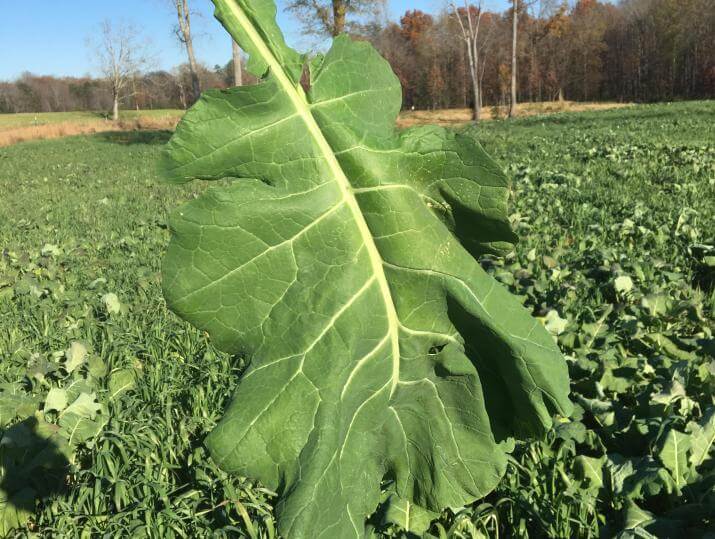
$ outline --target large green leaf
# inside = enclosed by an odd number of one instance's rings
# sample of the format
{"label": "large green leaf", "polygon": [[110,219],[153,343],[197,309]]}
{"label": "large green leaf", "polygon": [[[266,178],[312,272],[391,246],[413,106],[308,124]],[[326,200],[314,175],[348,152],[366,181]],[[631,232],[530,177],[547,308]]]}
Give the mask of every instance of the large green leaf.
{"label": "large green leaf", "polygon": [[431,521],[440,516],[436,513],[425,509],[419,506],[415,506],[408,501],[400,498],[396,494],[392,493],[386,501],[383,521],[387,523],[393,523],[397,524],[404,530],[413,534],[423,534],[430,527]]}
{"label": "large green leaf", "polygon": [[691,437],[673,428],[669,428],[663,438],[658,451],[658,456],[663,464],[671,472],[676,485],[679,489],[687,483],[688,475],[688,452],[691,448]]}
{"label": "large green leaf", "polygon": [[21,388],[19,384],[2,384],[0,387],[0,427],[3,427],[19,416],[21,417],[33,414],[38,407],[38,399],[24,392]]}
{"label": "large green leaf", "polygon": [[691,437],[691,446],[692,452],[689,459],[690,465],[695,469],[704,463],[715,446],[715,406],[708,409],[699,423],[691,423],[688,427]]}
{"label": "large green leaf", "polygon": [[567,370],[553,339],[508,292],[487,275],[473,257],[483,253],[506,253],[515,239],[506,216],[508,184],[502,172],[471,137],[431,126],[397,133],[394,125],[401,103],[400,85],[388,65],[369,44],[338,37],[329,52],[303,68],[303,58],[284,44],[271,1],[215,0],[217,17],[250,56],[249,68],[263,80],[256,86],[207,92],[185,117],[168,147],[166,170],[173,181],[233,179],[228,187],[213,188],[172,217],[173,238],[164,265],[164,290],[170,308],[204,331],[225,351],[244,354],[250,362],[228,411],[207,442],[215,460],[226,470],[257,479],[280,493],[277,511],[281,532],[288,537],[363,537],[365,518],[377,508],[382,484],[406,503],[432,511],[469,503],[491,491],[505,471],[507,437],[538,434],[550,426],[552,412],[569,413]]}

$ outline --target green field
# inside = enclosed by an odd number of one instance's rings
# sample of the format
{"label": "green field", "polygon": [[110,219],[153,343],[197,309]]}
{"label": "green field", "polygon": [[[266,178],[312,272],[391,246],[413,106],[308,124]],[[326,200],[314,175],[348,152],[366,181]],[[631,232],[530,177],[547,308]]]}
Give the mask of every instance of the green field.
{"label": "green field", "polygon": [[[46,125],[50,125],[64,122],[83,123],[106,119],[109,117],[108,113],[75,111],[76,112],[31,113],[5,114],[0,114],[0,130],[20,127]],[[180,117],[184,111],[167,109],[160,110],[122,111],[120,115],[121,119],[126,120],[133,120],[139,118],[145,118],[158,119]]]}
{"label": "green field", "polygon": [[[512,222],[522,242],[506,260],[483,259],[483,266],[523,301],[556,337],[569,363],[576,412],[542,440],[517,445],[499,489],[471,507],[446,511],[429,532],[434,537],[610,537],[630,528],[624,537],[702,537],[715,526],[715,181],[715,102],[694,102],[489,122],[481,127],[482,143],[513,177]],[[182,187],[162,185],[154,168],[169,132],[127,132],[27,143],[0,149],[0,534],[19,521],[24,524],[10,535],[52,537],[275,537],[271,492],[251,482],[226,475],[211,462],[201,442],[222,415],[244,362],[215,351],[203,335],[167,311],[160,289],[160,261],[168,241],[167,214],[206,187],[198,183]],[[400,530],[386,528],[374,516],[375,536],[406,537]]]}

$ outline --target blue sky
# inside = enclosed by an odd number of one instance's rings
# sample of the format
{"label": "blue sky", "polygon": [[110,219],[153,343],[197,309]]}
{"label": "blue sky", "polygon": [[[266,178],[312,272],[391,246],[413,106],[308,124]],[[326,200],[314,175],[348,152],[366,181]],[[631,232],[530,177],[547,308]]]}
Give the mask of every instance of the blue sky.
{"label": "blue sky", "polygon": [[[0,0],[3,6],[0,22],[0,81],[13,79],[25,71],[43,75],[65,75],[78,76],[95,73],[95,63],[87,46],[87,38],[97,34],[100,23],[105,19],[126,21],[139,27],[150,40],[157,68],[168,69],[186,60],[173,34],[175,19],[170,0],[35,0],[31,2],[20,0]],[[230,41],[212,15],[211,2],[207,0],[191,0],[192,10],[197,12],[193,22],[197,54],[200,60],[208,65],[223,64],[231,57]],[[388,0],[388,17],[396,19],[409,8],[435,13],[446,4],[445,0]],[[304,50],[311,43],[300,35],[298,24],[282,9],[286,1],[278,0],[279,21],[291,45]],[[503,10],[508,0],[486,0],[488,8]]]}

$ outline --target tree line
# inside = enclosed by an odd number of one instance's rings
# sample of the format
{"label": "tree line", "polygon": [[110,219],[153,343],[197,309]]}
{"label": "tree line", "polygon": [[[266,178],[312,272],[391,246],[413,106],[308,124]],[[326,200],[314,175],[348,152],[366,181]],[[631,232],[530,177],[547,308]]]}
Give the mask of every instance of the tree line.
{"label": "tree line", "polygon": [[[433,15],[410,9],[397,22],[385,22],[379,17],[381,0],[295,0],[287,6],[304,24],[304,32],[324,37],[344,32],[373,43],[389,62],[403,85],[404,107],[420,109],[473,107],[476,114],[482,106],[565,99],[581,101],[655,101],[714,97],[715,93],[715,4],[710,0],[623,0],[617,4],[592,0],[579,0],[571,3],[552,0],[513,0],[511,9],[503,12],[490,11],[482,2],[447,5],[442,12]],[[121,84],[112,84],[112,62],[120,59],[115,51],[139,48],[135,35],[125,29],[103,28],[103,45],[98,49],[109,67],[103,79],[37,76],[27,73],[12,82],[0,82],[0,112],[45,112],[79,110],[110,110],[121,101],[124,107],[141,109],[188,108],[204,88],[221,88],[255,81],[241,67],[241,53],[235,46],[233,58],[225,65],[209,68],[198,61],[193,51],[188,0],[171,0],[178,13],[177,37],[188,52],[188,62],[170,71],[146,69],[146,63],[135,57],[124,66]],[[121,49],[121,39],[130,39]]]}
{"label": "tree line", "polygon": [[[471,18],[473,40],[471,49],[476,65],[479,98],[484,105],[510,104],[512,86],[516,92],[515,101],[546,101],[562,99],[582,101],[655,101],[715,97],[715,4],[710,0],[625,0],[616,5],[595,0],[579,0],[576,4],[516,1],[516,18],[513,9],[502,13],[489,12],[478,5],[454,6],[435,17],[417,10],[409,11],[396,23],[374,28],[369,38],[389,61],[404,86],[404,106],[418,109],[468,107],[475,101],[470,71],[470,49],[465,40],[469,33],[467,20]],[[512,53],[515,58],[516,83],[512,85]],[[517,46],[513,48],[513,40],[518,35]]]}
{"label": "tree line", "polygon": [[203,88],[219,88],[256,82],[255,78],[244,72],[241,51],[234,42],[232,58],[225,66],[215,66],[212,71],[198,61],[195,54],[191,26],[192,13],[189,0],[164,0],[177,17],[178,23],[174,28],[175,36],[187,54],[188,61],[171,71],[151,70],[152,54],[148,43],[137,28],[127,23],[114,24],[109,19],[102,22],[99,32],[88,41],[101,73],[101,78],[37,76],[26,72],[14,82],[0,82],[0,113],[35,112],[61,112],[79,110],[111,110],[112,120],[119,120],[120,105],[138,110],[145,109],[187,108],[198,99]]}
{"label": "tree line", "polygon": [[[0,113],[90,111],[105,111],[111,114],[114,99],[111,85],[105,79],[86,77],[63,77],[41,76],[25,73],[13,82],[0,82]],[[122,108],[136,110],[159,109],[187,109],[194,101],[193,87],[194,77],[187,63],[170,71],[158,70],[134,74],[126,81],[120,101]],[[197,78],[202,88],[225,88],[234,85],[233,61],[226,65],[209,68],[199,62],[196,67]],[[256,80],[243,71],[244,80],[248,82]]]}

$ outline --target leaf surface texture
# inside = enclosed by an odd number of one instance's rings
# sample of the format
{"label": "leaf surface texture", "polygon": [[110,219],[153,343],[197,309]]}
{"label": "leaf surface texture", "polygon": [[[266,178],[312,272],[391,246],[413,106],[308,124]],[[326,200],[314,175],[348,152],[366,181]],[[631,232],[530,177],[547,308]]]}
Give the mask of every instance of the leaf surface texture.
{"label": "leaf surface texture", "polygon": [[275,5],[269,1],[215,0],[217,17],[250,57],[248,67],[262,80],[258,85],[205,93],[180,124],[167,152],[166,171],[173,181],[232,179],[228,187],[215,187],[177,212],[172,221],[173,238],[164,265],[164,291],[171,309],[209,334],[221,349],[250,359],[232,403],[207,442],[214,458],[224,469],[259,480],[280,494],[277,511],[281,533],[287,537],[364,537],[366,517],[375,510],[386,487],[406,507],[435,512],[469,503],[493,490],[504,471],[509,437],[536,435],[550,426],[552,412],[569,413],[567,366],[550,335],[475,260],[476,255],[507,252],[515,240],[507,218],[508,181],[473,137],[432,126],[397,132],[394,124],[401,105],[401,88],[389,65],[366,43],[339,36],[327,54],[309,62],[286,45],[275,21]]}

